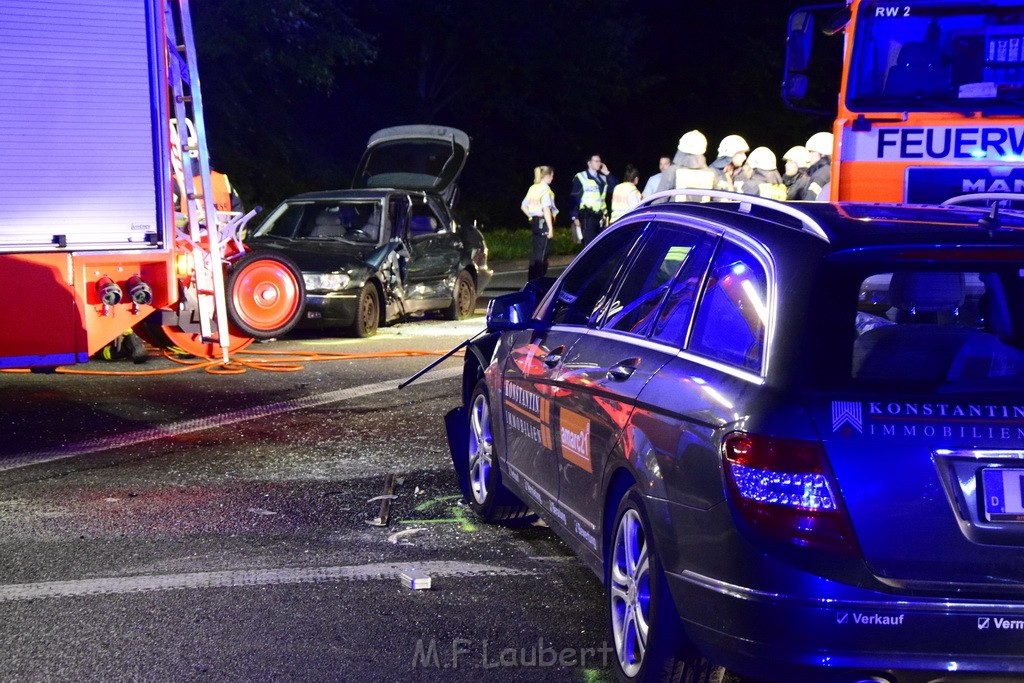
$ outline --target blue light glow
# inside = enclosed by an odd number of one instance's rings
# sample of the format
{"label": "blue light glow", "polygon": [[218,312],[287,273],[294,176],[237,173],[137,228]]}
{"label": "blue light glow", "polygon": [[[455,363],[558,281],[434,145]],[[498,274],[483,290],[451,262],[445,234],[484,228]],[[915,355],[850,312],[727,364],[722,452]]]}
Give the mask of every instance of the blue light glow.
{"label": "blue light glow", "polygon": [[762,503],[768,503],[810,510],[836,510],[835,498],[824,475],[815,473],[795,474],[749,467],[733,463],[732,468],[733,476],[740,494],[747,499]]}

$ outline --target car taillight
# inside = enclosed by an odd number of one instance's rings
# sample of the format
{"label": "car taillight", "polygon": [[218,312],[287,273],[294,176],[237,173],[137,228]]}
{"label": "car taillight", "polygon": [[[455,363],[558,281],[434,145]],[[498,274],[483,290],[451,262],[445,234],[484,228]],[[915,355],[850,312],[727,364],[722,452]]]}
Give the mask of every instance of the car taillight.
{"label": "car taillight", "polygon": [[739,514],[751,527],[768,536],[792,543],[850,555],[860,555],[852,528],[837,487],[826,467],[823,449],[819,442],[776,438],[738,432],[726,436],[722,446],[727,483]]}

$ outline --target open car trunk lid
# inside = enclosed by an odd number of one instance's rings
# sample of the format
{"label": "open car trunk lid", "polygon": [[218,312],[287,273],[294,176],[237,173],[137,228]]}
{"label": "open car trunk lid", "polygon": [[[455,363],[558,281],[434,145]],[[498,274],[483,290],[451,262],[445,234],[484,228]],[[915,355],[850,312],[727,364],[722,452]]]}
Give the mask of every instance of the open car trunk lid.
{"label": "open car trunk lid", "polygon": [[469,153],[470,137],[463,131],[450,127],[427,125],[407,125],[383,129],[371,135],[351,186],[355,189],[396,189],[428,192],[440,195],[451,205],[455,190],[455,185]]}

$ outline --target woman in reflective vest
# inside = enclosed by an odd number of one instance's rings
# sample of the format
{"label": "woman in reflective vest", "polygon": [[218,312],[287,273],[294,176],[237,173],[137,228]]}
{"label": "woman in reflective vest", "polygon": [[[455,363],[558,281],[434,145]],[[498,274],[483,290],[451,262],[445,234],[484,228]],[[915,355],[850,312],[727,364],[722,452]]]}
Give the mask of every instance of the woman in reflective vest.
{"label": "woman in reflective vest", "polygon": [[639,178],[638,169],[632,165],[627,165],[622,182],[616,185],[613,191],[611,205],[611,222],[614,222],[639,204],[641,200],[641,193],[635,185]]}
{"label": "woman in reflective vest", "polygon": [[558,212],[550,186],[554,176],[554,169],[550,166],[539,166],[534,169],[534,183],[529,189],[521,204],[521,210],[528,217],[532,236],[532,245],[528,276],[529,280],[544,277],[547,271],[550,241],[553,237],[554,218]]}

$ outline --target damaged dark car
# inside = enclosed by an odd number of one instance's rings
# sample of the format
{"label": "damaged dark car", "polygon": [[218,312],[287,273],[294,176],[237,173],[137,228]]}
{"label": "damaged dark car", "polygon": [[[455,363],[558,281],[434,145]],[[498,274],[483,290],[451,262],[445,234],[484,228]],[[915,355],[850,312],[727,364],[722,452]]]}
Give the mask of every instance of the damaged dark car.
{"label": "damaged dark car", "polygon": [[299,327],[345,330],[356,337],[372,337],[379,327],[414,314],[436,312],[453,321],[472,316],[478,295],[485,289],[493,274],[487,263],[487,248],[482,234],[475,227],[459,222],[452,212],[458,179],[469,151],[469,138],[463,131],[445,127],[416,125],[384,129],[371,136],[352,189],[307,193],[290,198],[274,209],[246,242],[256,248],[280,251],[295,261],[302,272],[306,289],[305,311]]}

